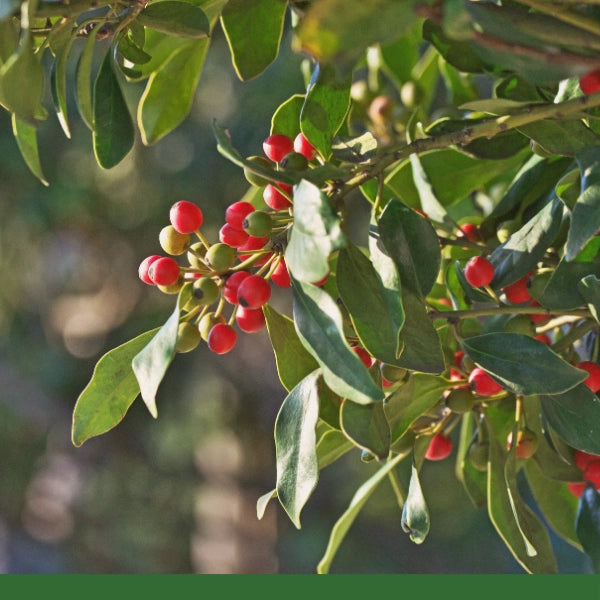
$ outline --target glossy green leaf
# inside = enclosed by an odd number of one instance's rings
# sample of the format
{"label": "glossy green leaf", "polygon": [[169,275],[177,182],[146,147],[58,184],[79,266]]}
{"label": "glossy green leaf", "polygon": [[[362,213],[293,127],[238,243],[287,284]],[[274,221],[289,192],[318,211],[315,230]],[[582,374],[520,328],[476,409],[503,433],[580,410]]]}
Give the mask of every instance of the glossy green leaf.
{"label": "glossy green leaf", "polygon": [[[348,311],[355,330],[363,345],[373,356],[384,362],[392,364],[396,362],[400,351],[399,336],[404,320],[397,274],[389,270],[381,275],[369,258],[354,243],[348,242],[347,246],[339,251],[336,269],[336,280],[341,299]],[[395,279],[398,284],[387,288],[383,277],[389,282]],[[396,306],[391,305],[392,297],[393,292],[398,293]],[[393,263],[387,267],[394,268]]]}
{"label": "glossy green leaf", "polygon": [[588,276],[592,277],[596,277],[600,276],[600,259],[590,262],[581,262],[577,261],[569,262],[563,257],[552,274],[539,300],[546,307],[550,309],[574,309],[585,305],[585,300],[580,290],[579,285],[580,281]]}
{"label": "glossy green leaf", "polygon": [[37,128],[33,125],[27,122],[21,120],[13,113],[11,117],[13,133],[17,142],[18,147],[25,162],[31,171],[45,186],[50,185],[44,175],[39,155],[39,148],[37,138]]}
{"label": "glossy green leaf", "polygon": [[352,79],[350,75],[340,76],[334,67],[316,64],[307,91],[300,118],[300,127],[303,134],[308,140],[320,153],[326,159],[330,158],[332,141],[342,126],[350,105],[350,90]]}
{"label": "glossy green leaf", "polygon": [[566,392],[558,395],[544,395],[540,397],[543,416],[557,433],[571,446],[589,453],[600,454],[600,400],[584,383]]}
{"label": "glossy green leaf", "polygon": [[429,513],[422,490],[417,469],[413,463],[411,471],[411,475],[407,497],[404,504],[402,512],[401,524],[403,531],[409,534],[410,540],[419,545],[424,542],[428,534],[430,527],[430,522]]}
{"label": "glossy green leaf", "polygon": [[289,98],[277,108],[271,119],[271,126],[270,133],[286,135],[293,140],[300,131],[300,116],[305,97],[303,94],[295,94]]}
{"label": "glossy green leaf", "polygon": [[305,282],[318,282],[329,273],[329,265],[328,260],[331,253],[345,245],[346,239],[342,230],[339,216],[335,213],[328,197],[320,191],[318,187],[307,181],[301,181],[294,189],[294,221],[285,254],[286,263],[290,272],[295,279]]}
{"label": "glossy green leaf", "polygon": [[182,38],[204,38],[209,35],[210,27],[208,18],[200,6],[188,2],[171,0],[163,0],[147,4],[137,16],[136,21],[144,26],[164,33]]}
{"label": "glossy green leaf", "polygon": [[181,309],[189,299],[191,284],[186,284],[179,293],[175,308],[171,315],[152,339],[132,360],[132,367],[139,384],[142,398],[152,416],[157,419],[156,395],[158,388],[168,369],[175,355],[175,349]]}
{"label": "glossy green leaf", "polygon": [[319,407],[318,380],[321,372],[316,370],[305,377],[286,397],[280,409],[275,422],[275,437],[277,480],[276,488],[279,501],[296,527],[300,529],[300,513],[317,484],[319,472],[316,451],[316,429]]}
{"label": "glossy green leaf", "polygon": [[307,350],[311,353],[321,367],[325,383],[338,395],[360,404],[367,404],[383,400],[383,393],[376,385],[361,360],[351,349],[345,338],[341,313],[335,301],[321,288],[311,284],[299,282],[292,277],[293,295],[293,310],[294,320],[299,337]]}
{"label": "glossy green leaf", "polygon": [[389,255],[393,260],[397,267],[403,289],[409,289],[422,299],[428,295],[437,279],[441,263],[441,251],[437,234],[430,221],[404,204],[398,199],[392,199],[386,205],[379,219],[378,226],[381,240]]}
{"label": "glossy green leaf", "polygon": [[109,169],[115,166],[129,153],[133,146],[135,135],[133,121],[113,67],[112,51],[108,51],[103,60],[95,81],[93,95],[93,139],[94,151],[98,164],[105,169]]}
{"label": "glossy green leaf", "polygon": [[571,365],[542,342],[525,335],[514,333],[490,333],[468,338],[463,341],[463,347],[473,361],[507,389],[517,394],[527,395],[536,394],[560,394],[574,388],[587,377],[585,372]]}
{"label": "glossy green leaf", "polygon": [[93,110],[92,87],[91,83],[92,77],[93,56],[96,45],[96,37],[104,22],[99,22],[91,31],[88,35],[82,52],[79,57],[77,62],[74,91],[75,99],[78,111],[82,119],[89,129],[93,131]]}
{"label": "glossy green leaf", "polygon": [[381,460],[388,457],[390,448],[391,434],[382,403],[360,405],[353,402],[343,401],[341,409],[340,418],[342,430],[348,438],[352,440],[356,446],[371,453]]}
{"label": "glossy green leaf", "polygon": [[221,16],[221,22],[231,53],[233,65],[238,76],[243,81],[247,81],[261,74],[277,57],[281,40],[287,7],[287,2],[280,0],[229,0],[223,9]]}
{"label": "glossy green leaf", "polygon": [[142,334],[131,340],[107,352],[96,364],[92,377],[78,398],[74,409],[72,423],[72,440],[74,445],[78,447],[92,437],[105,433],[121,422],[129,408],[140,392],[140,388],[131,364],[133,358],[152,338],[157,333],[158,328]]}
{"label": "glossy green leaf", "polygon": [[331,531],[327,547],[325,552],[317,567],[317,574],[327,574],[338,550],[345,536],[366,503],[379,484],[382,482],[401,460],[405,458],[405,454],[399,454],[387,462],[369,479],[358,488],[353,497],[348,508],[336,522]]}
{"label": "glossy green leaf", "polygon": [[600,493],[595,489],[593,485],[588,485],[581,496],[576,518],[576,530],[584,550],[591,560],[593,570],[595,574],[600,574]]}
{"label": "glossy green leaf", "polygon": [[270,304],[266,304],[263,308],[268,333],[275,356],[277,370],[281,383],[287,391],[291,391],[306,376],[317,368],[318,364],[310,353],[305,348],[299,338],[292,320],[274,309]]}
{"label": "glossy green leaf", "polygon": [[580,280],[580,281],[577,285],[577,289],[587,304],[590,311],[595,320],[600,324],[600,279],[594,275],[587,275]]}
{"label": "glossy green leaf", "polygon": [[575,157],[581,174],[581,185],[580,194],[572,210],[565,252],[566,261],[572,261],[580,252],[590,239],[596,235],[600,229],[600,145],[589,146],[576,153]]}
{"label": "glossy green leaf", "polygon": [[336,429],[328,429],[319,437],[316,448],[319,471],[333,463],[348,452],[357,447],[342,432]]}

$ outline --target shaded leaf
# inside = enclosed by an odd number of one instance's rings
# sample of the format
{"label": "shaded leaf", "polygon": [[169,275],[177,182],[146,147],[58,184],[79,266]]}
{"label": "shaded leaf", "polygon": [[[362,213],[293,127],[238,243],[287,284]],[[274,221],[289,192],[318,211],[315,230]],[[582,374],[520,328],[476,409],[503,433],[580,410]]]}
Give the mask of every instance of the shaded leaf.
{"label": "shaded leaf", "polygon": [[462,484],[467,494],[475,507],[480,508],[487,506],[487,475],[485,471],[481,471],[475,468],[469,459],[467,454],[470,446],[473,441],[476,427],[473,413],[469,412],[462,416],[459,439],[459,442],[456,455],[455,472],[457,478]]}
{"label": "shaded leaf", "polygon": [[584,550],[591,560],[594,573],[596,574],[600,573],[600,493],[589,483],[581,496],[576,518],[576,530]]}
{"label": "shaded leaf", "polygon": [[577,285],[577,289],[587,304],[590,311],[595,320],[600,323],[600,279],[595,275],[585,275]]}
{"label": "shaded leaf", "polygon": [[33,125],[27,122],[21,120],[13,113],[11,117],[13,133],[17,142],[18,147],[25,162],[31,171],[45,186],[50,185],[44,175],[39,156],[39,148],[37,138],[37,128]]}
{"label": "shaded leaf", "polygon": [[328,429],[319,437],[316,450],[317,452],[318,465],[319,471],[334,462],[349,451],[356,447],[342,432],[336,429]]}
{"label": "shaded leaf", "polygon": [[585,300],[580,290],[579,282],[588,276],[594,278],[600,275],[600,259],[593,262],[581,262],[577,261],[569,262],[563,257],[557,265],[547,283],[539,300],[542,305],[549,309],[573,309],[581,307],[585,304]]}
{"label": "shaded leaf", "polygon": [[348,438],[361,448],[368,451],[380,459],[387,458],[390,448],[391,434],[382,403],[362,405],[351,402],[343,401],[340,416],[342,430]]}
{"label": "shaded leaf", "polygon": [[411,471],[411,475],[407,498],[406,497],[402,512],[401,524],[403,531],[409,534],[410,540],[419,545],[424,542],[429,531],[430,525],[429,513],[422,490],[419,479],[418,472],[413,462]]}
{"label": "shaded leaf", "polygon": [[93,55],[96,44],[96,37],[104,22],[101,21],[92,29],[87,38],[83,50],[78,59],[76,70],[74,93],[78,111],[82,119],[89,129],[93,130],[94,124],[92,90],[92,73]]}
{"label": "shaded leaf", "polygon": [[162,0],[158,2],[152,2],[146,5],[142,11],[136,16],[136,21],[141,24],[157,31],[182,38],[204,38],[208,36],[210,31],[210,26],[208,18],[201,7],[187,2],[171,0]]}
{"label": "shaded leaf", "polygon": [[557,120],[541,120],[523,126],[517,129],[538,143],[549,153],[565,156],[575,156],[588,146],[598,145],[600,138],[581,120]]}

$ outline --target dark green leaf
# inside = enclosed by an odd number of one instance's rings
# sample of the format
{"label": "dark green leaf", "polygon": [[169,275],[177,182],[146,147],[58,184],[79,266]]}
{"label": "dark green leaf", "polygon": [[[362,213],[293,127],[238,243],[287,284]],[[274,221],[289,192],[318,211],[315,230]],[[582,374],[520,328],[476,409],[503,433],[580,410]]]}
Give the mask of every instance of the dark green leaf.
{"label": "dark green leaf", "polygon": [[318,282],[329,273],[329,265],[328,260],[331,253],[345,245],[346,239],[342,230],[339,216],[335,213],[328,197],[320,191],[318,187],[307,181],[301,181],[294,189],[293,193],[294,201],[294,222],[285,253],[286,264],[295,279],[305,282]]}
{"label": "dark green leaf", "polygon": [[535,141],[550,153],[565,156],[575,156],[588,146],[599,145],[600,139],[582,120],[541,120],[518,128],[522,133]]}
{"label": "dark green leaf", "polygon": [[340,418],[342,430],[348,438],[361,448],[368,451],[381,460],[388,457],[390,448],[391,434],[382,403],[360,405],[353,402],[344,401],[342,404]]}
{"label": "dark green leaf", "polygon": [[303,94],[295,94],[279,106],[273,115],[271,122],[270,134],[281,134],[286,135],[293,140],[300,130],[300,116],[305,97]]}
{"label": "dark green leaf", "polygon": [[277,57],[281,40],[287,6],[287,2],[280,0],[229,0],[223,9],[221,16],[221,22],[230,50],[234,67],[239,78],[244,81],[252,79],[262,73]]}
{"label": "dark green leaf", "polygon": [[21,120],[13,113],[11,118],[13,133],[22,156],[25,162],[33,174],[47,187],[49,184],[44,175],[40,161],[37,137],[37,128],[29,123]]}
{"label": "dark green leaf", "polygon": [[140,24],[157,31],[182,38],[204,38],[209,35],[210,27],[208,17],[200,7],[187,2],[171,0],[162,0],[158,2],[151,2],[137,15],[136,19]]}
{"label": "dark green leaf", "polygon": [[96,37],[104,22],[99,22],[91,31],[88,35],[84,48],[78,60],[76,68],[76,76],[74,92],[77,106],[80,116],[89,129],[93,131],[93,111],[92,88],[91,84],[92,74],[93,55],[96,44]]}
{"label": "dark green leaf", "polygon": [[109,49],[105,56],[95,81],[93,96],[93,140],[95,156],[99,165],[105,169],[109,169],[117,165],[129,152],[133,148],[135,134],[133,122],[118,80],[113,69],[112,53]]}
{"label": "dark green leaf", "polygon": [[383,393],[376,385],[361,360],[351,349],[344,335],[341,313],[335,301],[321,288],[311,284],[299,282],[292,277],[294,322],[299,336],[306,349],[313,355],[321,367],[325,383],[338,395],[360,404],[367,404],[383,400]]}
{"label": "dark green leaf", "polygon": [[584,550],[591,560],[594,573],[599,575],[600,571],[600,493],[595,489],[593,485],[588,485],[581,496],[576,518],[576,530]]}
{"label": "dark green leaf", "polygon": [[600,324],[600,279],[594,275],[587,275],[581,279],[581,280],[577,285],[577,289],[587,304],[590,311],[595,320]]}
{"label": "dark green leaf", "polygon": [[301,511],[317,484],[319,471],[316,450],[316,429],[319,406],[318,383],[320,371],[316,370],[305,377],[286,397],[278,413],[275,424],[275,437],[277,472],[277,483],[276,487],[279,500],[291,520],[298,529],[301,527],[300,520]]}
{"label": "dark green leaf", "polygon": [[124,417],[129,408],[140,392],[139,385],[131,365],[132,359],[150,340],[159,331],[156,329],[142,334],[131,340],[109,351],[100,359],[96,365],[91,379],[78,398],[74,408],[72,426],[72,440],[74,445],[78,447],[92,437],[102,434],[116,426]]}
{"label": "dark green leaf", "polygon": [[579,282],[587,276],[594,277],[600,276],[600,260],[592,262],[578,262],[580,261],[569,262],[563,257],[552,274],[539,300],[543,306],[552,309],[572,309],[581,307],[585,304],[585,300],[579,288]]}
{"label": "dark green leaf", "polygon": [[416,544],[420,544],[424,542],[428,534],[430,526],[429,512],[423,494],[419,479],[418,472],[413,462],[408,494],[403,507],[402,514],[401,524],[403,531],[409,534],[410,539]]}
{"label": "dark green leaf", "polygon": [[542,342],[525,335],[514,333],[491,333],[468,338],[463,341],[463,347],[473,361],[507,389],[517,394],[527,395],[536,394],[560,394],[575,387],[587,377],[585,372],[572,366]]}
{"label": "dark green leaf", "polygon": [[292,320],[286,316],[276,311],[271,305],[267,304],[263,308],[266,320],[266,325],[275,356],[278,374],[281,382],[287,391],[291,391],[304,377],[315,370],[319,366],[311,354],[307,352],[299,338]]}

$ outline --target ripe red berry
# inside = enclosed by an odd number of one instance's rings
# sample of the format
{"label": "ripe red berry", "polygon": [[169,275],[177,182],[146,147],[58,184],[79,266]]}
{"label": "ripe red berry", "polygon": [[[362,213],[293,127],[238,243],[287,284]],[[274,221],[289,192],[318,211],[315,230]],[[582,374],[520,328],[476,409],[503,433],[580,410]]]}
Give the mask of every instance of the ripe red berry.
{"label": "ripe red berry", "polygon": [[287,266],[284,258],[281,258],[279,262],[273,272],[271,276],[271,281],[279,287],[284,288],[291,286],[291,281]]}
{"label": "ripe red berry", "polygon": [[226,301],[233,305],[238,304],[237,294],[240,283],[251,274],[246,271],[237,271],[228,276],[223,287],[223,295]]}
{"label": "ripe red berry", "polygon": [[600,459],[600,456],[592,454],[576,449],[573,454],[573,458],[576,465],[580,470],[584,471],[589,463],[595,460]]}
{"label": "ripe red berry", "polygon": [[583,382],[592,392],[596,393],[600,388],[600,365],[591,361],[584,361],[577,364],[576,367],[584,370],[588,372],[588,377]]}
{"label": "ripe red berry", "polygon": [[261,307],[269,301],[271,294],[271,287],[268,281],[259,275],[251,275],[243,279],[238,288],[237,297],[239,304],[247,308],[256,309]]}
{"label": "ripe red berry", "polygon": [[207,344],[211,351],[217,354],[224,354],[232,350],[237,340],[237,333],[232,327],[224,323],[216,323],[210,330],[207,340]]}
{"label": "ripe red berry", "polygon": [[246,308],[240,305],[239,305],[236,312],[236,323],[241,330],[247,333],[253,333],[259,331],[265,326],[266,322],[262,308],[254,309]]}
{"label": "ripe red berry", "polygon": [[468,261],[464,269],[464,275],[468,283],[474,287],[483,287],[489,285],[493,279],[494,275],[494,267],[489,261],[489,260],[482,256],[475,256]]}
{"label": "ripe red berry", "polygon": [[[269,240],[269,237],[256,237],[249,234],[247,241],[242,245],[238,247],[238,251],[241,252],[259,250],[263,248]],[[260,264],[259,262],[254,264]]]}
{"label": "ripe red berry", "polygon": [[535,336],[533,338],[549,346],[553,343],[552,342],[550,338],[547,334],[543,333]]}
{"label": "ripe red berry", "polygon": [[[525,460],[529,458],[536,452],[538,445],[538,439],[536,434],[530,430],[525,428],[518,431],[517,434],[517,439],[516,458]],[[509,432],[507,439],[507,449],[510,450],[512,445],[512,432]]]}
{"label": "ripe red berry", "polygon": [[587,73],[579,78],[579,84],[581,89],[584,94],[591,94],[595,92],[600,91],[600,68],[595,70]]}
{"label": "ripe red berry", "polygon": [[316,155],[316,149],[306,138],[303,133],[299,133],[294,140],[293,145],[295,151],[305,156],[309,161],[314,159]]}
{"label": "ripe red berry", "polygon": [[531,301],[531,298],[528,288],[528,281],[529,277],[526,276],[503,288],[507,300],[513,304],[520,304]]}
{"label": "ripe red berry", "polygon": [[460,228],[457,233],[457,237],[466,237],[467,240],[473,242],[479,240],[479,230],[478,226],[473,223],[467,223],[460,225]]}
{"label": "ripe red berry", "polygon": [[244,201],[238,201],[228,206],[225,213],[225,221],[232,227],[239,230],[243,230],[243,222],[247,215],[254,211],[255,207],[251,203]]}
{"label": "ripe red berry", "polygon": [[504,388],[487,374],[484,370],[476,366],[469,375],[468,381],[470,386],[474,393],[486,397],[495,395],[502,391]]}
{"label": "ripe red berry", "polygon": [[203,214],[200,208],[192,202],[182,200],[172,205],[169,215],[171,224],[179,233],[188,234],[195,232],[200,228],[203,222]]}
{"label": "ripe red berry", "polygon": [[587,481],[593,484],[596,489],[600,489],[600,459],[596,459],[589,462],[583,472],[583,478]]}
{"label": "ripe red berry", "polygon": [[149,276],[148,271],[151,264],[162,256],[159,255],[152,255],[145,258],[140,264],[138,269],[138,273],[140,280],[149,285],[155,285]]}
{"label": "ripe red berry", "polygon": [[359,346],[351,346],[351,348],[357,355],[363,363],[367,369],[374,365],[375,360],[363,347]]}
{"label": "ripe red berry", "polygon": [[[274,185],[270,184],[263,189],[263,197],[265,204],[274,210],[281,210],[289,208],[292,204]],[[286,192],[290,193],[293,187],[282,184],[277,184]]]}
{"label": "ripe red berry", "polygon": [[588,483],[584,482],[568,482],[567,485],[569,490],[574,496],[579,497],[582,495]]}
{"label": "ripe red berry", "polygon": [[271,134],[263,143],[263,149],[266,156],[271,160],[278,163],[283,157],[294,150],[294,143],[288,136],[281,134]]}
{"label": "ripe red berry", "polygon": [[451,437],[443,433],[439,433],[432,437],[425,455],[425,458],[432,461],[442,460],[446,458],[451,454],[453,443]]}
{"label": "ripe red berry", "polygon": [[[550,314],[529,314],[529,316],[534,323],[537,324],[547,320],[550,318]],[[528,305],[538,307],[542,305],[537,301],[535,300],[530,300],[532,301]]]}
{"label": "ripe red berry", "polygon": [[223,243],[235,248],[238,248],[247,242],[249,236],[245,231],[235,228],[228,223],[225,223],[219,231],[219,240]]}
{"label": "ripe red berry", "polygon": [[179,275],[179,266],[175,259],[168,257],[160,257],[151,263],[148,272],[148,276],[154,284],[164,286],[169,286],[177,282]]}

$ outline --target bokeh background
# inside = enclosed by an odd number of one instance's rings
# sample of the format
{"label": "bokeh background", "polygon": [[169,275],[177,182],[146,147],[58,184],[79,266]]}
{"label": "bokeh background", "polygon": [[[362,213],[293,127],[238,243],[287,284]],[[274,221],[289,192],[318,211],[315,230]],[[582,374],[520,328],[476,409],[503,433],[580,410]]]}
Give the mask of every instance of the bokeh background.
{"label": "bokeh background", "polygon": [[[161,386],[157,400],[159,416],[155,421],[138,398],[119,426],[75,449],[70,438],[71,416],[77,397],[90,379],[95,363],[105,352],[143,332],[162,324],[172,311],[174,299],[138,281],[137,266],[145,256],[159,252],[158,233],[168,222],[168,208],[180,198],[197,202],[205,212],[205,236],[216,241],[226,206],[242,197],[248,187],[242,171],[218,154],[211,128],[213,118],[230,130],[235,146],[245,155],[259,154],[274,111],[286,98],[305,89],[300,56],[291,54],[289,36],[284,36],[280,58],[259,78],[243,84],[236,78],[224,39],[217,30],[191,114],[179,128],[150,149],[139,144],[121,164],[108,172],[97,167],[89,133],[71,106],[72,139],[67,140],[52,114],[40,131],[42,165],[51,185],[45,188],[27,170],[16,148],[7,112],[0,113],[0,573],[294,573],[314,573],[336,519],[343,513],[356,489],[375,470],[354,451],[323,471],[317,488],[303,511],[301,530],[295,528],[275,500],[270,503],[262,520],[256,518],[256,500],[275,486],[273,426],[285,392],[278,380],[266,331],[243,336],[233,353],[216,357],[204,347],[176,358]],[[522,573],[482,510],[474,509],[448,463],[427,463],[421,479],[431,514],[431,532],[423,545],[416,546],[400,528],[401,513],[386,483],[380,486],[350,530],[332,566],[331,573]],[[590,573],[587,557],[553,537],[561,573]],[[358,236],[367,208],[359,196],[350,199]],[[284,290],[274,296],[277,308],[289,314],[290,295]],[[142,89],[131,85],[127,91],[133,106]]]}

